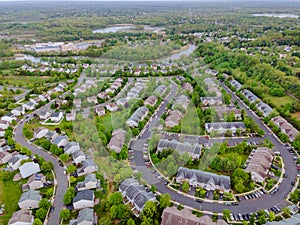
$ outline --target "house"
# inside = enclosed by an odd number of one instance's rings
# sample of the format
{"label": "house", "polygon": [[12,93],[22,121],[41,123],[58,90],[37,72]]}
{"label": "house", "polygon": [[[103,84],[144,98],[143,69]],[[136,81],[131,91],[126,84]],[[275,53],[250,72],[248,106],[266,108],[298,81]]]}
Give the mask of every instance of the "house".
{"label": "house", "polygon": [[58,146],[59,147],[63,147],[67,144],[68,140],[67,136],[58,135],[58,136],[53,139],[52,142],[54,144]]}
{"label": "house", "polygon": [[251,154],[250,154],[248,159],[246,162],[246,167],[245,171],[249,173],[251,173],[251,177],[253,181],[258,182],[263,182],[266,177],[268,176],[268,172],[271,166],[272,162],[274,158],[274,154],[272,150],[264,147],[259,147],[256,149],[252,150]]}
{"label": "house", "polygon": [[101,92],[97,94],[97,97],[100,99],[106,99],[108,96],[106,92]]}
{"label": "house", "polygon": [[5,133],[5,129],[1,128],[0,129],[0,137],[4,137]]}
{"label": "house", "polygon": [[5,145],[0,147],[0,152],[4,152],[12,150],[10,149],[12,148],[8,145]]}
{"label": "house", "polygon": [[67,143],[66,143],[64,148],[64,152],[68,154],[73,154],[75,152],[80,150],[80,148],[79,143],[75,142],[69,142]]}
{"label": "house", "polygon": [[248,89],[244,89],[240,91],[249,102],[252,103],[256,101],[259,101],[259,98],[250,91]]}
{"label": "house", "polygon": [[11,113],[9,113],[1,117],[2,122],[3,121],[6,121],[10,123],[13,123],[11,122],[17,118]]}
{"label": "house", "polygon": [[25,112],[24,108],[20,107],[18,107],[16,108],[12,110],[11,109],[11,113],[15,116],[20,116],[25,114]]}
{"label": "house", "polygon": [[30,176],[39,172],[40,172],[40,168],[38,163],[31,162],[27,162],[25,163],[19,167],[20,173],[22,178],[26,178]]}
{"label": "house", "polygon": [[268,105],[263,102],[260,102],[256,104],[257,109],[262,113],[264,117],[268,116],[269,114],[273,112],[273,109]]}
{"label": "house", "polygon": [[207,87],[216,87],[217,85],[213,80],[213,79],[209,77],[207,78],[206,78],[203,80]]}
{"label": "house", "polygon": [[44,127],[40,127],[34,130],[34,138],[39,139],[46,136],[46,135],[49,131],[50,130]]}
{"label": "house", "polygon": [[132,178],[127,178],[129,179],[125,179],[121,184],[120,183],[119,190],[124,198],[126,199],[126,203],[130,203],[133,207],[132,211],[133,210],[136,216],[138,216],[138,213],[142,211],[147,201],[156,201],[156,198],[152,192],[148,192],[146,191],[144,186],[139,184],[137,180]]}
{"label": "house", "polygon": [[77,219],[73,220],[70,221],[70,225],[93,225],[95,224],[94,217],[94,210],[90,208],[84,208],[79,211],[79,213]]}
{"label": "house", "polygon": [[221,193],[230,191],[230,178],[229,176],[219,175],[212,173],[204,171],[192,169],[190,169],[183,167],[179,167],[176,177],[176,182],[181,184],[185,181],[186,181],[191,185],[189,186],[197,187],[201,187],[209,191],[219,190]]}
{"label": "house", "polygon": [[272,118],[272,120],[276,126],[280,128],[281,132],[285,134],[289,137],[289,141],[292,142],[294,141],[297,136],[298,134],[299,136],[299,131],[296,129],[288,122],[283,118],[281,116],[277,116],[277,117]]}
{"label": "house", "polygon": [[160,97],[163,96],[167,89],[168,88],[164,85],[160,85],[155,89],[154,94],[155,94]]}
{"label": "house", "polygon": [[73,102],[73,106],[74,104],[75,108],[80,108],[81,106],[81,99],[74,99]]}
{"label": "house", "polygon": [[173,104],[173,109],[177,107],[175,106],[179,106],[181,107],[185,110],[186,110],[188,106],[190,101],[188,97],[185,95],[181,95],[177,97],[176,98]]}
{"label": "house", "polygon": [[96,105],[95,108],[95,114],[96,112],[97,116],[101,116],[105,115],[105,111],[104,107],[103,107],[100,105]]}
{"label": "house", "polygon": [[153,107],[156,105],[158,98],[156,96],[153,95],[149,96],[144,102],[145,107],[147,105],[149,105]]}
{"label": "house", "polygon": [[223,104],[222,99],[221,97],[200,97],[200,99],[201,103],[205,106],[218,106]]}
{"label": "house", "polygon": [[55,112],[50,115],[50,119],[51,121],[56,123],[60,122],[63,118],[64,117],[63,112]]}
{"label": "house", "polygon": [[78,192],[76,196],[74,197],[73,202],[73,207],[75,210],[80,209],[87,208],[92,207],[90,208],[94,207],[94,191],[92,190],[85,190]]}
{"label": "house", "polygon": [[211,218],[207,215],[200,217],[200,218],[193,214],[189,209],[185,208],[181,210],[178,210],[177,207],[173,206],[171,207],[166,207],[163,212],[162,217],[161,225],[228,225],[225,221],[220,219],[215,222],[213,222]]}
{"label": "house", "polygon": [[0,147],[2,147],[6,145],[7,143],[5,139],[0,139]]}
{"label": "house", "polygon": [[118,110],[118,107],[116,103],[114,102],[112,102],[106,105],[106,109],[111,112],[114,112]]}
{"label": "house", "polygon": [[87,102],[97,104],[98,103],[97,96],[92,96],[87,98]]}
{"label": "house", "polygon": [[33,190],[29,190],[25,192],[21,195],[21,196],[19,200],[18,204],[21,209],[31,209],[38,208],[39,203],[42,198],[42,197],[39,193],[39,191]]}
{"label": "house", "polygon": [[25,160],[29,159],[29,157],[25,155],[21,155],[20,154],[13,156],[8,162],[9,166],[11,167],[13,171],[17,170],[21,165],[21,163],[24,159]]}
{"label": "house", "polygon": [[98,181],[96,178],[96,175],[92,173],[88,174],[86,174],[85,177],[84,181],[80,182],[77,183],[76,187],[77,191],[80,191],[92,189],[96,189],[98,185],[99,182]]}
{"label": "house", "polygon": [[210,74],[216,76],[218,73],[218,71],[209,69],[206,69],[205,72],[206,74]]}
{"label": "house", "polygon": [[183,114],[178,110],[171,110],[168,114],[168,115],[165,120],[165,124],[167,128],[168,127],[171,128],[176,126],[180,124],[179,123],[181,119],[183,116]]}
{"label": "house", "polygon": [[0,122],[0,128],[4,130],[6,130],[10,125],[10,123],[8,121],[4,120],[1,119]]}
{"label": "house", "polygon": [[143,120],[147,115],[149,111],[149,109],[145,106],[141,106],[143,107],[139,107],[130,117],[126,122],[130,127],[138,127],[139,122]]}
{"label": "house", "polygon": [[223,107],[213,107],[212,109],[212,107],[209,109],[215,110],[217,114],[219,119],[222,120],[227,117],[231,115],[231,114],[233,115],[235,120],[242,120],[242,116],[241,111],[240,109],[236,109],[235,107],[227,106]]}
{"label": "house", "polygon": [[246,129],[245,124],[242,122],[217,122],[213,123],[205,123],[205,127],[206,131],[210,133],[212,132],[216,132],[220,134],[222,134],[226,132],[227,131],[231,131],[232,133],[236,133],[238,130],[242,132],[244,132]]}
{"label": "house", "polygon": [[228,82],[235,88],[236,92],[237,91],[242,88],[242,84],[237,81],[233,79]]}
{"label": "house", "polygon": [[30,110],[30,111],[35,109],[35,106],[33,102],[29,101],[27,102],[22,104],[23,111],[24,110]]}
{"label": "house", "polygon": [[83,161],[82,163],[82,167],[78,169],[77,170],[77,175],[79,176],[83,176],[89,173],[92,173],[97,171],[98,170],[98,166],[96,164],[95,165],[93,161],[89,159],[90,160]]}
{"label": "house", "polygon": [[180,142],[174,139],[172,140],[164,139],[160,139],[157,145],[157,149],[158,151],[162,151],[165,149],[173,149],[177,151],[181,154],[188,153],[192,158],[196,159],[200,157],[202,147],[197,143],[196,144],[192,144],[188,142]]}
{"label": "house", "polygon": [[49,118],[51,114],[49,111],[41,111],[39,114],[40,121],[41,120],[45,120]]}
{"label": "house", "polygon": [[0,154],[0,164],[5,164],[14,156],[10,153],[5,151],[1,151]]}
{"label": "house", "polygon": [[112,132],[112,138],[110,140],[109,144],[107,146],[109,149],[115,151],[116,153],[120,153],[122,149],[125,140],[126,132],[126,131],[120,128],[121,129],[117,129]]}
{"label": "house", "polygon": [[90,114],[90,108],[84,108],[82,114],[82,118],[84,119],[88,119]]}
{"label": "house", "polygon": [[116,101],[117,105],[126,106],[126,105],[128,102],[129,98],[127,97],[125,98],[121,98]]}
{"label": "house", "polygon": [[45,137],[50,141],[53,142],[51,141],[59,135],[54,131],[48,131],[48,132]]}
{"label": "house", "polygon": [[187,91],[191,93],[193,92],[193,87],[190,83],[186,82],[182,84],[182,89],[185,91]]}
{"label": "house", "polygon": [[38,173],[31,175],[29,178],[27,183],[29,187],[31,190],[35,190],[43,187],[46,182],[46,178],[43,174],[39,173]]}
{"label": "house", "polygon": [[78,150],[80,151],[77,151],[73,153],[72,152],[72,157],[73,161],[75,164],[79,164],[85,160],[86,159],[85,155],[82,151]]}
{"label": "house", "polygon": [[71,112],[66,114],[66,121],[75,121],[76,117],[76,110],[71,110]]}
{"label": "house", "polygon": [[34,218],[30,210],[25,209],[21,209],[21,210],[14,212],[11,217],[9,221],[8,220],[8,225],[32,225],[34,221]]}

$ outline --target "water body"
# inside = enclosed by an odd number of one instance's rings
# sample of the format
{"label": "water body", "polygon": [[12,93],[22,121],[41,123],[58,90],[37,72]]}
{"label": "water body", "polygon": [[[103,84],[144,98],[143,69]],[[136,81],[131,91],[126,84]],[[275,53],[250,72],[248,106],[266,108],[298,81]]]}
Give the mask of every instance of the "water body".
{"label": "water body", "polygon": [[253,16],[257,16],[262,17],[260,16],[270,17],[285,18],[299,18],[299,16],[294,14],[278,13],[264,13],[260,14],[252,14]]}
{"label": "water body", "polygon": [[135,27],[136,26],[131,25],[129,26],[117,26],[109,27],[102,29],[93,30],[93,33],[116,33],[116,32],[128,29],[131,29]]}
{"label": "water body", "polygon": [[173,54],[169,56],[158,60],[158,61],[167,62],[179,59],[180,57],[186,55],[184,56],[188,56],[192,54],[196,48],[196,45],[190,44],[189,44],[189,48],[188,48],[184,50]]}
{"label": "water body", "polygon": [[[179,59],[182,55],[188,56],[193,53],[196,48],[196,46],[192,44],[189,44],[189,48],[186,49],[176,53],[172,54],[169,56],[162,58],[154,60],[155,61],[167,62]],[[30,55],[26,55],[26,54],[20,57],[16,57],[15,60],[29,60],[34,63],[39,63],[44,61],[40,58],[42,57],[37,57]],[[78,59],[83,58],[90,58],[88,57],[78,56],[74,56],[72,57]],[[101,57],[99,58],[91,58],[93,59],[97,59],[104,60],[106,59]],[[49,58],[51,58],[50,56]]]}
{"label": "water body", "polygon": [[[122,26],[117,26],[109,27],[101,29],[94,30],[91,32],[96,33],[115,33],[119,31],[124,31],[126,30],[135,28],[135,26],[133,25],[126,25]],[[155,32],[153,33],[158,33],[160,31],[164,29],[164,27],[155,27],[145,26],[144,29],[150,31]]]}

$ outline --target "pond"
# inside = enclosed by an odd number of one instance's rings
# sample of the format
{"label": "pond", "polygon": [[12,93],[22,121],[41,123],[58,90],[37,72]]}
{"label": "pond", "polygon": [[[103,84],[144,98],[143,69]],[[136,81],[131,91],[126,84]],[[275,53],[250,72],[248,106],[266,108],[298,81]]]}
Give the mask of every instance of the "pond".
{"label": "pond", "polygon": [[260,14],[252,14],[253,16],[257,16],[262,17],[260,16],[270,17],[285,18],[299,18],[299,16],[294,14],[282,13],[264,13]]}

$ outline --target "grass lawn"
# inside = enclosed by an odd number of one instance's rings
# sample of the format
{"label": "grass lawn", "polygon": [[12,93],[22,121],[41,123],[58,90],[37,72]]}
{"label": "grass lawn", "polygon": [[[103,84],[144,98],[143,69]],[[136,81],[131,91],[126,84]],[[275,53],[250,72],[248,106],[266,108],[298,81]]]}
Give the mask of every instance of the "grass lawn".
{"label": "grass lawn", "polygon": [[20,186],[22,183],[22,181],[17,182],[9,181],[0,181],[0,204],[5,204],[5,211],[6,213],[2,216],[0,216],[0,224],[7,224],[9,220],[13,213],[13,212],[17,211],[18,207],[18,205],[17,204],[22,193]]}
{"label": "grass lawn", "polygon": [[300,120],[300,112],[295,112],[297,113],[292,114],[292,117],[296,118],[299,122]]}
{"label": "grass lawn", "polygon": [[283,106],[288,103],[293,103],[291,102],[295,101],[293,98],[287,95],[286,95],[282,97],[277,97],[265,94],[266,98],[270,100],[270,102],[274,104],[277,108],[281,108]]}
{"label": "grass lawn", "polygon": [[51,77],[47,76],[17,76],[11,75],[9,76],[5,76],[3,80],[3,83],[8,84],[15,86],[30,86],[31,84],[40,83],[45,81]]}
{"label": "grass lawn", "polygon": [[32,121],[34,122],[30,122],[30,124],[27,123],[25,126],[32,132],[33,135],[34,130],[39,127],[45,127],[49,129],[50,130],[55,130],[55,128],[60,128],[62,132],[66,132],[67,136],[68,136],[69,140],[75,140],[74,134],[72,128],[73,128],[72,123],[72,121],[66,121],[64,118],[62,121],[59,125],[45,125],[39,124],[39,120],[37,118]]}

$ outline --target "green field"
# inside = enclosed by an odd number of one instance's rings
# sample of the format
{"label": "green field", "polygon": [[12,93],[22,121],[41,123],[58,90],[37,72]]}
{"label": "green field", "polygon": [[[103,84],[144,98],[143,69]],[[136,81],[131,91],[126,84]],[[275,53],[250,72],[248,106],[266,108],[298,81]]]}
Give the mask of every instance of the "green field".
{"label": "green field", "polygon": [[18,87],[25,86],[29,86],[34,84],[43,82],[50,78],[51,77],[45,76],[17,76],[11,75],[9,76],[5,76],[3,80],[2,79],[3,84],[6,84],[14,86],[20,86]]}
{"label": "green field", "polygon": [[4,204],[5,202],[5,214],[2,216],[0,216],[0,224],[7,224],[13,212],[17,211],[18,207],[17,203],[22,193],[21,190],[20,186],[22,182],[4,181],[0,181],[0,205]]}
{"label": "green field", "polygon": [[283,106],[288,103],[291,103],[291,105],[293,101],[295,101],[293,98],[287,95],[286,95],[282,97],[278,97],[272,96],[268,94],[265,94],[266,98],[266,99],[270,100],[270,102],[274,104],[277,108],[281,108]]}

